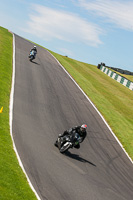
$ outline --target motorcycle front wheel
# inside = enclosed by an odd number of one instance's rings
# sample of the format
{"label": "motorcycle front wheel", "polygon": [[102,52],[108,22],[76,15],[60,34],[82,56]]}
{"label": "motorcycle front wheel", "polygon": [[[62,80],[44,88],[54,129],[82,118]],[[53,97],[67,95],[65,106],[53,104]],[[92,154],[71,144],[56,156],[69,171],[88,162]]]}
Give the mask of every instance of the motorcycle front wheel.
{"label": "motorcycle front wheel", "polygon": [[66,153],[64,152],[68,151],[68,149],[72,147],[72,144],[70,142],[66,142],[60,149],[60,153]]}

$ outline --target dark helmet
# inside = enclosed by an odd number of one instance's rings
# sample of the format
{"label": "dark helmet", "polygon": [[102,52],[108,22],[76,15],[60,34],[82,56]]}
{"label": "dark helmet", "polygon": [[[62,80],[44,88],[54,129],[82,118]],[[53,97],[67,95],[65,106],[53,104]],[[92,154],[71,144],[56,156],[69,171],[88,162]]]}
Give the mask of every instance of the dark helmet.
{"label": "dark helmet", "polygon": [[81,125],[80,130],[81,135],[82,135],[86,132],[87,126],[88,125],[85,124]]}

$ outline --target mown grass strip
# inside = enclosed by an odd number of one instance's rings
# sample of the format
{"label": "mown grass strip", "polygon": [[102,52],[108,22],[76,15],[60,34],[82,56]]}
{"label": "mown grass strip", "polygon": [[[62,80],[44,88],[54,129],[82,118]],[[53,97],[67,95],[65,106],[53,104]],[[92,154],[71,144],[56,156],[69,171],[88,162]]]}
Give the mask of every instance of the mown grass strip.
{"label": "mown grass strip", "polygon": [[1,27],[0,28],[0,109],[3,105],[3,111],[0,115],[0,199],[3,200],[28,200],[30,199],[35,200],[36,198],[29,185],[26,178],[19,165],[17,160],[16,155],[13,149],[13,146],[10,134],[9,121],[9,108],[10,92],[11,88],[12,70],[12,56],[13,52],[12,45],[13,38],[11,33],[10,33],[5,29]]}

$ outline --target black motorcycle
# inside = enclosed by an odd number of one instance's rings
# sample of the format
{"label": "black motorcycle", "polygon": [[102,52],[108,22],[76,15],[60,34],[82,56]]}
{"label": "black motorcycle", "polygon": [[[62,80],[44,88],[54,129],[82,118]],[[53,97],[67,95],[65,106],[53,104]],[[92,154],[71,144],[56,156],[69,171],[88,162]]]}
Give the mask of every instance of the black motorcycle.
{"label": "black motorcycle", "polygon": [[68,149],[72,148],[77,145],[78,145],[80,141],[80,137],[78,133],[74,132],[76,133],[74,133],[71,135],[67,135],[60,137],[58,137],[56,142],[55,145],[56,143],[55,147],[56,145],[59,149],[60,153],[66,153],[64,152],[68,151]]}
{"label": "black motorcycle", "polygon": [[36,55],[36,51],[32,50],[29,55],[29,59],[31,62],[34,58],[35,60]]}

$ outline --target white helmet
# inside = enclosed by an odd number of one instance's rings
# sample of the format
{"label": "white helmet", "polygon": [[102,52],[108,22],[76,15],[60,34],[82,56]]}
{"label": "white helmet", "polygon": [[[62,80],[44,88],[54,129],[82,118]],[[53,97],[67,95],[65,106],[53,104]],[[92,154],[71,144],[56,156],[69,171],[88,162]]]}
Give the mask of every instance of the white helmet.
{"label": "white helmet", "polygon": [[81,132],[85,132],[87,128],[87,126],[88,125],[85,124],[81,125],[81,129],[80,127]]}

